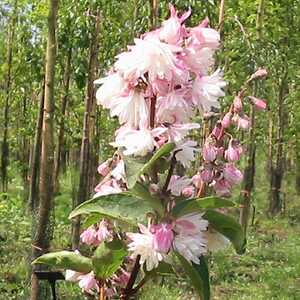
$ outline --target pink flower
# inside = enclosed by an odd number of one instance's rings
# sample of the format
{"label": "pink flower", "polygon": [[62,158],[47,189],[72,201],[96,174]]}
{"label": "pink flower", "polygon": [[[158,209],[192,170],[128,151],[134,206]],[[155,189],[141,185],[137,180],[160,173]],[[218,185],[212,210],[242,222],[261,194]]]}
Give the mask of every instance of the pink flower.
{"label": "pink flower", "polygon": [[211,167],[209,166],[203,166],[205,167],[201,170],[200,174],[201,180],[205,183],[210,183],[213,179],[213,171]]}
{"label": "pink flower", "polygon": [[228,181],[225,180],[225,179],[221,179],[214,182],[213,187],[217,195],[221,197],[227,197],[231,195],[231,186]]}
{"label": "pink flower", "polygon": [[172,229],[173,227],[171,224],[163,223],[160,224],[151,226],[151,231],[154,233],[153,244],[155,250],[164,253],[168,253],[172,244],[174,236]]}
{"label": "pink flower", "polygon": [[237,124],[238,129],[248,130],[250,126],[250,121],[249,117],[248,117],[245,115],[241,117],[238,117]]}
{"label": "pink flower", "polygon": [[255,106],[258,110],[265,110],[267,106],[266,102],[264,101],[266,100],[261,99],[251,96],[249,96],[249,97],[251,101]]}
{"label": "pink flower", "polygon": [[81,288],[88,293],[92,294],[92,290],[94,289],[98,291],[99,291],[99,287],[97,283],[97,281],[94,276],[94,273],[92,272],[89,273],[84,275],[79,276],[79,287]]}
{"label": "pink flower", "polygon": [[107,161],[103,162],[103,163],[99,165],[97,170],[100,175],[105,176],[108,174],[110,170],[108,161]]}
{"label": "pink flower", "polygon": [[182,15],[180,18],[177,16],[177,12],[175,8],[172,4],[169,4],[170,12],[170,18],[162,23],[162,27],[160,30],[159,35],[160,39],[170,44],[178,44],[186,34],[185,29],[181,24],[190,16],[191,12],[190,10]]}
{"label": "pink flower", "polygon": [[223,171],[223,175],[225,180],[226,180],[231,184],[238,184],[242,181],[243,177],[243,176],[242,172],[238,169],[231,163],[227,163],[224,168]]}
{"label": "pink flower", "polygon": [[127,233],[127,236],[133,241],[128,244],[128,250],[132,252],[132,257],[135,258],[140,255],[140,263],[142,266],[145,262],[147,271],[150,271],[158,266],[159,262],[163,260],[163,254],[155,250],[153,246],[154,242],[154,236],[147,227],[139,223],[139,228],[142,233]]}
{"label": "pink flower", "polygon": [[260,68],[253,74],[252,74],[249,80],[250,81],[251,81],[258,78],[263,78],[267,76],[268,74],[267,70],[262,68]]}
{"label": "pink flower", "polygon": [[203,159],[206,161],[212,162],[213,161],[217,158],[217,153],[216,148],[213,144],[208,141],[206,141],[203,147],[202,151]]}
{"label": "pink flower", "polygon": [[113,282],[117,285],[123,287],[125,287],[127,284],[131,274],[123,269],[124,268],[121,268],[119,273],[118,275],[116,274],[113,275]]}
{"label": "pink flower", "polygon": [[226,82],[222,78],[222,73],[218,68],[212,75],[206,76],[196,77],[193,84],[193,100],[194,104],[201,108],[205,112],[210,112],[212,107],[219,108],[220,106],[218,98],[225,96],[223,89],[226,85]]}
{"label": "pink flower", "polygon": [[99,243],[102,243],[100,242],[105,241],[112,240],[113,236],[111,230],[108,229],[108,222],[105,220],[103,220],[99,223],[98,228],[98,229],[96,233],[97,238]]}
{"label": "pink flower", "polygon": [[99,245],[99,242],[97,236],[97,232],[94,225],[93,225],[89,227],[81,233],[80,238],[83,244],[84,243],[88,245],[92,245],[95,246]]}
{"label": "pink flower", "polygon": [[228,128],[229,127],[231,123],[232,114],[233,113],[230,112],[226,113],[221,122],[221,123],[224,128]]}
{"label": "pink flower", "polygon": [[191,179],[186,177],[181,177],[177,175],[172,175],[172,176],[169,183],[168,188],[174,196],[180,196],[184,188],[190,185],[191,181]]}
{"label": "pink flower", "polygon": [[199,173],[195,174],[192,178],[192,181],[195,187],[199,189],[201,187],[202,183],[201,175]]}
{"label": "pink flower", "polygon": [[122,190],[119,185],[116,179],[110,179],[103,182],[103,181],[98,184],[95,188],[95,190],[96,194],[92,197],[95,198],[106,195],[112,194],[116,194],[122,192]]}
{"label": "pink flower", "polygon": [[234,112],[238,113],[241,112],[241,111],[243,107],[242,101],[240,97],[238,96],[237,96],[234,98],[233,105]]}
{"label": "pink flower", "polygon": [[193,196],[195,193],[195,188],[191,185],[189,186],[188,186],[184,188],[183,187],[182,194],[183,196],[187,198],[193,197]]}
{"label": "pink flower", "polygon": [[230,140],[228,147],[228,148],[225,152],[225,159],[231,162],[237,161],[239,160],[242,153],[243,153],[243,149],[239,142],[235,140]]}
{"label": "pink flower", "polygon": [[190,130],[200,128],[200,125],[196,123],[185,123],[183,124],[177,124],[167,125],[167,129],[166,134],[171,142],[177,142],[175,143],[181,142],[186,135],[187,135]]}
{"label": "pink flower", "polygon": [[215,30],[211,28],[204,28],[202,22],[200,25],[191,29],[190,32],[191,36],[196,40],[200,48],[207,48],[216,49],[219,47],[220,39],[220,34]]}

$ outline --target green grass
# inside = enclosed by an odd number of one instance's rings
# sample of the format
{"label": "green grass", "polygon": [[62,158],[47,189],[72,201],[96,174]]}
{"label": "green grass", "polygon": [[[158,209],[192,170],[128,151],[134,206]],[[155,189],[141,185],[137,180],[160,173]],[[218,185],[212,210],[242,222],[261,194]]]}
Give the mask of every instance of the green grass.
{"label": "green grass", "polygon": [[[243,256],[236,255],[232,248],[214,255],[210,260],[210,269],[213,300],[300,300],[300,206],[299,199],[294,192],[288,176],[285,185],[287,207],[284,216],[278,217],[272,220],[266,218],[263,212],[266,206],[267,183],[255,190],[255,201],[257,212],[254,225],[249,228],[247,251]],[[22,187],[15,179],[10,186],[10,191],[6,198],[1,194],[0,199],[0,300],[22,300],[28,299],[29,280],[28,273],[28,257],[31,245],[31,218],[27,215],[22,198],[23,192]],[[142,300],[189,300],[198,299],[184,278],[163,278],[147,284],[137,297]],[[60,195],[56,197],[56,223],[54,237],[53,249],[68,248],[70,240],[70,224],[66,216],[71,210],[70,173],[62,179]],[[59,300],[79,300],[84,298],[76,284],[61,281],[58,285]]]}

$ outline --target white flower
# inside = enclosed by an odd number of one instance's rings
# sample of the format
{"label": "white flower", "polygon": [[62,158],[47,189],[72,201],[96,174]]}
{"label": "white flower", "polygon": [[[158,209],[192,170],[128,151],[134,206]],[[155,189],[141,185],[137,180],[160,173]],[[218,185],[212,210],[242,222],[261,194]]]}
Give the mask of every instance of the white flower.
{"label": "white flower", "polygon": [[107,107],[110,109],[110,116],[118,116],[120,124],[125,124],[132,127],[137,127],[140,123],[147,124],[149,119],[149,110],[146,102],[142,94],[138,92],[133,90],[129,94],[128,96],[121,97],[113,99]]}
{"label": "white flower", "polygon": [[225,92],[221,89],[226,86],[226,82],[222,78],[222,73],[219,69],[212,74],[213,75],[207,76],[202,76],[196,78],[193,84],[193,100],[194,104],[199,106],[204,112],[210,112],[212,107],[220,108],[220,105],[217,98],[225,96]]}
{"label": "white flower", "polygon": [[115,68],[124,76],[124,78],[130,81],[135,81],[147,72],[148,72],[149,81],[151,82],[158,78],[161,79],[166,79],[170,81],[174,78],[178,81],[181,82],[187,79],[187,77],[181,69],[176,66],[176,57],[174,53],[180,52],[183,48],[160,42],[158,39],[150,38],[145,40],[139,39],[134,39],[135,45],[128,48],[132,51],[122,53],[117,56],[118,60],[115,64]]}
{"label": "white flower", "polygon": [[141,233],[127,233],[128,237],[133,241],[128,245],[128,250],[133,252],[131,257],[136,258],[140,254],[140,263],[142,266],[145,262],[147,271],[150,271],[158,266],[159,262],[163,260],[163,255],[160,253],[154,250],[153,244],[153,240],[154,236],[143,224],[139,224],[139,226]]}
{"label": "white flower", "polygon": [[145,156],[154,149],[155,142],[154,137],[159,135],[165,132],[167,130],[164,128],[156,128],[152,130],[145,128],[140,128],[140,130],[136,130],[124,127],[117,132],[115,142],[111,143],[112,146],[117,147],[125,147],[124,155]]}
{"label": "white flower", "polygon": [[108,77],[101,78],[93,82],[96,84],[102,84],[100,88],[99,87],[96,93],[97,103],[98,105],[102,105],[106,108],[109,108],[113,99],[120,97],[120,96],[122,92],[126,87],[126,83],[124,79],[117,73],[113,73],[113,74],[106,76]]}
{"label": "white flower", "polygon": [[173,124],[167,127],[167,131],[166,134],[167,134],[170,141],[177,143],[181,141],[187,135],[190,130],[200,128],[200,125],[196,123],[186,123],[182,124]]}
{"label": "white flower", "polygon": [[196,264],[200,264],[200,257],[207,252],[206,249],[206,241],[202,234],[200,234],[200,233],[196,235],[186,236],[182,234],[176,235],[174,239],[173,244],[174,250],[178,251],[186,260],[193,262]]}
{"label": "white flower", "polygon": [[121,180],[121,178],[124,182],[125,180],[126,175],[125,172],[125,164],[123,160],[120,160],[115,167],[111,172],[111,176],[115,178],[117,180]]}
{"label": "white flower", "polygon": [[194,161],[195,159],[195,152],[197,152],[200,150],[195,148],[197,145],[198,144],[194,141],[185,141],[187,142],[179,143],[177,146],[174,151],[179,150],[181,150],[175,154],[175,156],[176,160],[180,162],[185,168],[188,168],[190,165],[191,161]]}
{"label": "white flower", "polygon": [[174,239],[173,244],[174,249],[180,253],[184,257],[189,261],[199,264],[200,262],[199,257],[207,252],[207,241],[205,236],[207,229],[208,225],[208,221],[203,219],[202,214],[192,213],[179,218],[175,221],[175,225],[174,229],[177,234]]}
{"label": "white flower", "polygon": [[172,176],[169,183],[168,188],[174,196],[180,196],[182,192],[183,189],[191,184],[192,180],[189,178],[185,177],[181,177],[177,175],[172,175]]}

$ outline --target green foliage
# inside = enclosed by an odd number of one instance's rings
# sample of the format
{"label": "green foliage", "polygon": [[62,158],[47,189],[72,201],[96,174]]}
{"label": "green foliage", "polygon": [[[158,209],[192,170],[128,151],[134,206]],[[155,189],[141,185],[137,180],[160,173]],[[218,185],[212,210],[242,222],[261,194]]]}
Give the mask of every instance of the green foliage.
{"label": "green foliage", "polygon": [[119,239],[115,239],[111,242],[105,242],[100,244],[96,250],[92,258],[93,268],[95,275],[99,280],[103,280],[108,278],[114,274],[119,268],[123,262],[123,260],[128,253],[125,246],[122,241],[118,240]]}
{"label": "green foliage", "polygon": [[180,202],[173,208],[172,213],[174,216],[179,217],[185,215],[189,213],[197,212],[201,212],[205,210],[206,209],[212,209],[228,207],[234,207],[235,203],[229,200],[220,198],[213,196],[209,196],[211,197],[198,198],[188,199],[183,200]]}
{"label": "green foliage", "polygon": [[56,268],[70,269],[79,272],[85,273],[89,273],[92,269],[92,260],[89,258],[83,256],[72,251],[61,251],[59,252],[54,252],[45,254],[39,257],[32,262],[32,264],[45,264],[51,266],[58,267]]}
{"label": "green foliage", "polygon": [[154,155],[150,158],[148,162],[142,161],[133,157],[127,158],[126,156],[125,161],[125,171],[129,189],[133,188],[135,184],[141,175],[146,173],[150,171],[152,167],[156,164],[159,159],[170,154],[171,151],[175,148],[175,144],[173,143],[169,143],[164,145],[154,153]]}
{"label": "green foliage", "polygon": [[246,240],[243,230],[239,223],[233,218],[227,215],[211,210],[207,210],[203,216],[203,218],[207,219],[209,223],[214,229],[222,234],[230,240],[238,254],[242,254],[245,252]]}
{"label": "green foliage", "polygon": [[185,272],[188,276],[193,286],[197,292],[199,294],[201,299],[205,300],[209,300],[210,298],[210,291],[209,274],[207,265],[204,257],[200,257],[200,265],[188,262],[185,258],[180,255],[181,254],[176,253],[177,256]]}
{"label": "green foliage", "polygon": [[99,216],[99,219],[104,218],[115,220],[135,226],[136,226],[138,222],[143,222],[146,214],[153,211],[153,209],[149,203],[143,199],[137,197],[130,192],[125,192],[118,194],[113,194],[105,196],[101,196],[97,198],[89,200],[83,203],[76,208],[72,211],[69,217],[71,219],[79,215],[96,214]]}

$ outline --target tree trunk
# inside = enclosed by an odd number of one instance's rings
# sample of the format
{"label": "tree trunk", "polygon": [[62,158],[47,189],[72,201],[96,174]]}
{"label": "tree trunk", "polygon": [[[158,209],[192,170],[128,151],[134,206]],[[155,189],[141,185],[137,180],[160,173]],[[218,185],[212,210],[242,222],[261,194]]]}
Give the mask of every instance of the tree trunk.
{"label": "tree trunk", "polygon": [[63,83],[64,81],[64,94],[62,98],[61,107],[61,117],[59,129],[58,139],[58,143],[56,151],[55,171],[54,174],[54,189],[55,193],[57,193],[59,189],[59,175],[61,168],[61,161],[65,159],[65,157],[63,157],[62,153],[65,153],[65,149],[63,149],[65,146],[64,131],[65,133],[65,125],[66,111],[69,95],[69,86],[70,82],[71,66],[72,48],[69,48],[67,58],[65,69]]}
{"label": "tree trunk", "polygon": [[278,112],[277,143],[276,156],[275,167],[272,163],[271,169],[270,188],[270,198],[269,207],[268,211],[271,216],[275,216],[281,211],[283,203],[282,202],[282,193],[281,189],[282,181],[284,173],[284,155],[283,151],[284,141],[284,132],[286,121],[287,116],[284,107],[284,103],[285,97],[288,93],[288,84],[287,80],[288,72],[287,69],[281,81],[279,93],[278,98]]}
{"label": "tree trunk", "polygon": [[[244,171],[243,189],[241,192],[241,200],[240,219],[240,223],[245,233],[246,233],[250,214],[251,202],[251,194],[254,187],[255,167],[255,159],[256,147],[255,140],[256,142],[255,129],[255,109],[253,104],[250,109],[251,128],[249,134],[249,141],[247,155],[247,164]],[[256,33],[257,41],[261,40],[262,36],[263,14],[264,0],[260,0],[257,11],[256,28]],[[256,84],[254,87],[254,94],[256,91]]]}
{"label": "tree trunk", "polygon": [[[91,185],[91,180],[89,175],[95,170],[89,170],[96,167],[92,164],[93,160],[92,156],[93,146],[92,148],[93,143],[92,139],[94,134],[95,114],[95,107],[94,82],[96,75],[96,71],[98,59],[97,58],[99,48],[98,43],[100,27],[100,12],[98,12],[95,21],[90,43],[88,76],[86,92],[85,103],[85,110],[83,122],[83,127],[80,157],[80,165],[79,184],[75,206],[76,206],[88,199],[90,192],[89,188]],[[72,232],[72,248],[77,249],[79,244],[80,218],[78,217],[73,221]]]}
{"label": "tree trunk", "polygon": [[39,169],[39,165],[41,149],[40,144],[41,146],[41,140],[43,120],[44,102],[44,96],[45,84],[43,83],[41,91],[39,97],[39,109],[36,126],[35,134],[30,163],[29,189],[28,206],[31,211],[34,212],[38,206],[38,187]]}
{"label": "tree trunk", "polygon": [[1,151],[1,188],[3,192],[7,192],[8,186],[8,178],[7,169],[9,162],[9,150],[8,135],[9,115],[10,93],[12,77],[11,75],[12,69],[13,47],[14,42],[15,28],[17,17],[17,9],[18,1],[16,0],[14,3],[14,9],[9,28],[8,36],[7,55],[7,71],[5,81],[5,89],[4,94],[5,100],[4,107],[3,130],[3,137]]}
{"label": "tree trunk", "polygon": [[149,0],[150,4],[150,29],[155,29],[157,27],[158,11],[158,0]]}
{"label": "tree trunk", "polygon": [[[55,72],[56,50],[56,26],[58,6],[58,0],[50,0],[48,23],[48,35],[46,57],[45,80],[45,90],[44,109],[42,135],[41,167],[40,170],[40,198],[37,219],[36,229],[32,245],[32,259],[33,259],[47,252],[50,246],[51,232],[51,224],[50,220],[53,207],[53,189],[54,153],[53,125],[54,117],[54,86]],[[41,266],[34,266],[31,278],[31,295],[30,300],[46,299],[45,296],[39,296],[41,291],[39,287],[38,279],[34,273]]]}

